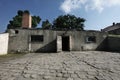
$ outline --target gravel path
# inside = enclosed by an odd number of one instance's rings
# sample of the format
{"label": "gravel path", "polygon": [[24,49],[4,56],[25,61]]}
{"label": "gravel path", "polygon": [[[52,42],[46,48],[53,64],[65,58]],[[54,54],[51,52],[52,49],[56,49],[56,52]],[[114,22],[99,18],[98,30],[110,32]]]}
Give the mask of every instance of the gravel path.
{"label": "gravel path", "polygon": [[0,63],[0,80],[120,80],[120,53],[103,52],[97,51],[87,51],[85,52],[70,52],[52,53],[31,53],[27,54],[22,57],[3,62]]}

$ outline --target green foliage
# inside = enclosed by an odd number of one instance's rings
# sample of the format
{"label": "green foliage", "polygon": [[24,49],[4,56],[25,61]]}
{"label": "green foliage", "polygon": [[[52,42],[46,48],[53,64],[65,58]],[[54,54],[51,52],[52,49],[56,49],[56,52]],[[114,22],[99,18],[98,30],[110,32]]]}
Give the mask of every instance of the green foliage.
{"label": "green foliage", "polygon": [[120,38],[120,35],[109,34],[108,37],[115,37],[118,38],[116,37]]}
{"label": "green foliage", "polygon": [[[61,15],[57,17],[59,18],[57,18],[53,21],[53,25],[47,20],[42,22],[42,28],[45,29],[50,29],[52,27],[54,29],[76,29],[83,30],[84,29],[84,25],[85,19],[83,18],[77,17],[73,15],[67,14],[69,15]],[[17,15],[15,17],[14,16],[12,20],[10,20],[8,25],[7,26],[8,29],[20,28],[22,25],[22,17],[24,13],[30,14],[28,10],[22,11],[23,10],[18,10]],[[38,16],[32,16],[32,28],[38,27],[37,26],[37,24],[39,24],[41,20],[42,19]]]}
{"label": "green foliage", "polygon": [[18,10],[17,14],[20,16],[24,15],[23,14],[23,11],[22,10]]}
{"label": "green foliage", "polygon": [[85,19],[83,18],[77,17],[73,15],[68,15],[70,14],[66,15],[62,15],[58,16],[59,17],[55,19],[53,23],[53,28],[58,29],[76,29],[83,30],[84,29],[84,25]]}
{"label": "green foliage", "polygon": [[27,10],[26,10],[23,12],[29,14],[31,13]]}
{"label": "green foliage", "polygon": [[[18,10],[17,15],[15,17],[14,16],[12,20],[10,20],[8,25],[7,26],[8,29],[12,29],[11,28],[13,29],[16,28],[20,28],[22,25],[22,17],[23,13],[25,13],[30,14],[28,10],[22,11],[23,10]],[[32,16],[32,28],[38,27],[37,26],[37,24],[39,24],[41,20],[42,19],[38,16]]]}
{"label": "green foliage", "polygon": [[8,26],[8,28],[17,28],[21,27],[22,23],[21,24],[22,20],[22,16],[16,15],[17,16],[13,17],[13,20],[10,20]]}
{"label": "green foliage", "polygon": [[52,25],[48,20],[44,21],[42,23],[42,28],[45,29],[50,29]]}
{"label": "green foliage", "polygon": [[39,22],[40,24],[41,18],[38,16],[32,16],[32,27],[35,28],[36,27]]}

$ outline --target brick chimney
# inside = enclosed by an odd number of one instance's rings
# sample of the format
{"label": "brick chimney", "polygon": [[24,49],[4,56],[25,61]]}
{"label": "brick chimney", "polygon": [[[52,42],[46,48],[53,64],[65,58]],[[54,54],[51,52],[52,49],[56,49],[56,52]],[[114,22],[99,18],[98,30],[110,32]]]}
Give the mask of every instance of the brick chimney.
{"label": "brick chimney", "polygon": [[22,28],[31,28],[32,24],[32,18],[30,14],[28,13],[23,13],[22,22]]}

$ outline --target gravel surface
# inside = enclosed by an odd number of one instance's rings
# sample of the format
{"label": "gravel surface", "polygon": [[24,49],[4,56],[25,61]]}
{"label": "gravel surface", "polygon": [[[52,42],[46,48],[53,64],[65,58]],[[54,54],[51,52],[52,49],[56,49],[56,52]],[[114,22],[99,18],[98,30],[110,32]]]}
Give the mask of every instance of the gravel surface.
{"label": "gravel surface", "polygon": [[23,55],[22,56],[18,58],[8,59],[8,61],[6,57],[6,60],[2,62],[0,62],[0,80],[120,80],[120,53],[105,52],[95,51],[84,51],[82,52],[69,52],[51,53],[30,53]]}

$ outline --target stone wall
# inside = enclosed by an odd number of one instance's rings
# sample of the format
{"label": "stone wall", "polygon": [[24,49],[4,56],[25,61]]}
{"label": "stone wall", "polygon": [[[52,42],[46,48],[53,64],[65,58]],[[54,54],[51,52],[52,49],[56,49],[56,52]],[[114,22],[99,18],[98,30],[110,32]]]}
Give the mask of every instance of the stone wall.
{"label": "stone wall", "polygon": [[108,43],[108,51],[120,51],[120,43],[119,45],[120,41],[120,36],[108,36],[108,41],[107,39]]}
{"label": "stone wall", "polygon": [[[81,32],[74,36],[75,39],[74,44],[75,44],[73,48],[76,49],[80,48],[78,49],[82,50],[88,50],[86,51],[91,50],[104,50],[106,46],[105,42],[106,42],[107,33],[103,33],[98,31],[84,31],[86,32]],[[88,36],[94,36],[96,38],[95,42],[88,42],[86,41],[86,37],[90,37]],[[76,43],[77,42],[79,43]]]}
{"label": "stone wall", "polygon": [[[34,29],[36,30],[32,29],[11,29],[7,31],[10,33],[9,46],[9,52],[37,52],[42,51],[40,52],[46,51],[50,51],[48,52],[55,51],[56,51],[56,43],[55,39],[56,39],[55,33],[52,32],[48,30],[40,30]],[[44,42],[31,42],[31,35],[43,35],[44,40],[42,41]]]}
{"label": "stone wall", "polygon": [[[105,49],[106,45],[104,44],[106,40],[107,34],[108,33],[104,33],[97,31],[63,31],[49,30],[33,29],[9,29],[8,32],[10,33],[9,48],[9,52],[56,52],[57,50],[57,36],[70,36],[71,40],[70,45],[70,50],[73,51],[90,50],[101,50]],[[42,35],[43,37],[43,41],[41,42],[32,42],[31,37],[33,35]],[[94,36],[96,40],[94,41],[96,42],[86,42],[86,37],[88,37],[89,36]]]}
{"label": "stone wall", "polygon": [[29,39],[29,34],[28,30],[23,29],[25,30],[23,30],[19,29],[21,30],[14,29],[12,29],[7,32],[11,33],[9,35],[9,46],[8,50],[10,53],[13,52],[28,52],[29,48],[29,43],[28,45]]}
{"label": "stone wall", "polygon": [[8,50],[8,46],[9,34],[7,33],[2,33],[4,34],[0,34],[0,55],[2,55],[7,54]]}

